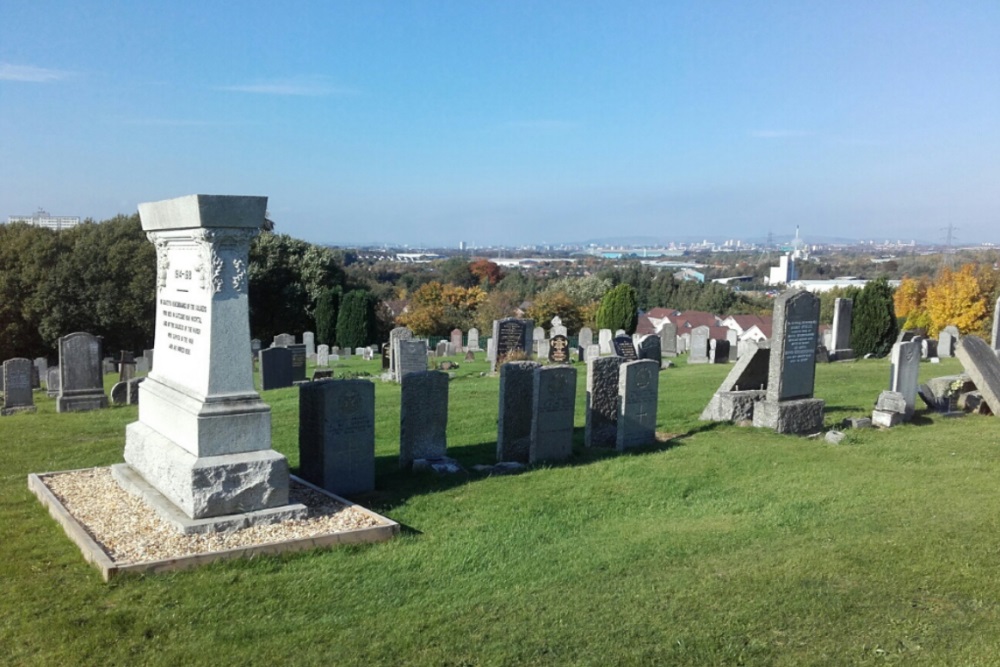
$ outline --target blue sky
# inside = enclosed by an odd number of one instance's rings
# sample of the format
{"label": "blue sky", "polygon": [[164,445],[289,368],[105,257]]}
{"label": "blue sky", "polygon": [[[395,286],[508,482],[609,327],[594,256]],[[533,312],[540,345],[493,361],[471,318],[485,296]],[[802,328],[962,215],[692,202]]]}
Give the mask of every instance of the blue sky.
{"label": "blue sky", "polygon": [[279,230],[317,243],[381,242],[436,245],[578,241],[614,236],[751,238],[802,230],[802,236],[940,240],[950,223],[963,243],[1000,240],[1000,1],[754,2],[376,2],[58,2],[10,0],[0,4],[0,217],[44,208],[53,214],[106,218],[142,203],[192,193],[266,195]]}

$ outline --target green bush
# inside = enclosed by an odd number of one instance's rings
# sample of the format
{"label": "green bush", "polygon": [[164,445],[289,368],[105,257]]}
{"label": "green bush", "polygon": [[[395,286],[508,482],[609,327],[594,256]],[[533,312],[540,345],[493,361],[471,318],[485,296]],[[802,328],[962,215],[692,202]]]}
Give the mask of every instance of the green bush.
{"label": "green bush", "polygon": [[638,310],[635,290],[629,284],[620,284],[605,294],[598,310],[596,319],[598,328],[606,328],[614,331],[622,329],[631,334],[635,331],[638,318]]}

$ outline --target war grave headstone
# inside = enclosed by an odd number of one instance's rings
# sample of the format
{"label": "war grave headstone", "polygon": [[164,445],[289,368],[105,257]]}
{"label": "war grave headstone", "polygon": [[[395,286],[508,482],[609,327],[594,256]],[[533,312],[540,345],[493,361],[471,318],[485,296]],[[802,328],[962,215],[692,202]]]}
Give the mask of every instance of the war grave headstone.
{"label": "war grave headstone", "polygon": [[661,339],[661,352],[662,356],[671,358],[676,357],[678,353],[677,344],[677,329],[676,324],[669,322],[664,322],[660,328],[659,335]]}
{"label": "war grave headstone", "polygon": [[694,364],[709,363],[709,345],[710,329],[706,326],[700,326],[693,329],[690,333],[690,343],[688,361],[689,364]]}
{"label": "war grave headstone", "polygon": [[1000,363],[992,347],[981,339],[973,335],[966,335],[959,339],[956,350],[956,354],[965,370],[991,411],[995,415],[1000,414]]}
{"label": "war grave headstone", "polygon": [[753,417],[754,427],[772,428],[779,433],[812,433],[822,429],[824,400],[813,398],[819,314],[819,298],[806,290],[788,290],[777,298],[774,306],[768,382],[766,399],[756,404]]}
{"label": "war grave headstone", "polygon": [[590,362],[589,361],[600,357],[600,346],[596,344],[592,344],[587,346],[584,353],[584,361]]}
{"label": "war grave headstone", "polygon": [[302,343],[305,347],[306,356],[307,360],[313,361],[315,358],[316,352],[315,333],[311,331],[305,331],[302,335]]}
{"label": "war grave headstone", "polygon": [[557,364],[567,364],[572,363],[571,351],[568,338],[564,335],[558,334],[550,339],[547,357],[549,362]]}
{"label": "war grave headstone", "polygon": [[724,339],[711,339],[709,342],[709,363],[714,364],[722,364],[729,363],[730,353],[730,345],[728,341]]}
{"label": "war grave headstone", "polygon": [[842,361],[854,359],[854,352],[851,348],[851,336],[853,301],[846,298],[837,298],[834,302],[834,310],[831,343],[828,347],[832,361]]}
{"label": "war grave headstone", "polygon": [[612,348],[613,332],[609,329],[600,329],[598,335],[600,354],[605,355],[612,354]]}
{"label": "war grave headstone", "polygon": [[31,374],[33,369],[38,371],[31,360],[24,358],[15,358],[4,361],[2,370],[3,378],[3,394],[4,400],[3,407],[0,411],[0,416],[9,416],[21,412],[35,412],[37,409],[33,401],[34,400],[31,381]]}
{"label": "war grave headstone", "polygon": [[492,362],[491,372],[495,373],[498,365],[503,363],[510,354],[519,350],[527,355],[532,349],[528,336],[533,332],[533,321],[529,319],[507,318],[500,320],[494,320],[492,341],[495,341],[495,358]]}
{"label": "war grave headstone", "polygon": [[449,381],[448,373],[441,371],[425,371],[406,374],[401,386],[400,423],[400,467],[406,469],[410,468],[416,459],[443,459],[447,453],[447,432]]}
{"label": "war grave headstone", "polygon": [[648,359],[656,361],[658,368],[662,361],[662,340],[659,335],[653,334],[640,337],[637,353],[639,359]]}
{"label": "war grave headstone", "polygon": [[550,341],[554,337],[560,335],[568,338],[568,332],[567,327],[564,326],[560,317],[556,316],[551,321],[551,327],[549,333],[549,337]]}
{"label": "war grave headstone", "polygon": [[655,434],[658,398],[658,382],[659,364],[651,360],[639,360],[622,363],[619,374],[619,412],[616,439],[616,447],[619,451],[655,443]]}
{"label": "war grave headstone", "polygon": [[573,433],[577,372],[575,368],[568,366],[537,367],[533,373],[532,410],[528,462],[565,460],[572,455]]}
{"label": "war grave headstone", "polygon": [[427,370],[428,356],[427,341],[423,340],[403,339],[397,339],[394,357],[397,369],[396,374],[397,382],[402,382],[403,378],[412,373],[423,372]]}
{"label": "war grave headstone", "polygon": [[532,418],[534,371],[541,366],[535,362],[523,361],[503,363],[500,367],[499,407],[498,417],[497,462],[529,463]]}
{"label": "war grave headstone", "polygon": [[938,343],[938,356],[943,358],[946,357],[950,358],[955,356],[956,346],[960,338],[959,330],[953,324],[945,327],[939,332]]}
{"label": "war grave headstone", "polygon": [[[264,218],[267,198],[194,195],[138,205],[142,227],[157,252],[157,281],[155,335],[156,367],[139,386],[139,420],[126,426],[125,463],[111,467],[121,485],[135,492],[182,532],[201,532],[306,516],[306,507],[288,502],[289,472],[287,459],[271,448],[271,411],[255,390],[252,366],[245,361],[250,353],[247,283],[249,245]],[[291,355],[290,349],[274,349],[272,353]]]}
{"label": "war grave headstone", "polygon": [[461,329],[455,328],[450,333],[450,341],[451,347],[455,354],[462,350],[463,346],[463,333]]}
{"label": "war grave headstone", "polygon": [[[389,332],[389,352],[390,366],[389,368],[392,379],[399,381],[398,372],[398,366],[394,357],[396,350],[396,343],[400,340],[411,340],[413,337],[413,332],[406,327],[396,327]],[[331,354],[337,354],[339,350],[335,352],[331,347]]]}
{"label": "war grave headstone", "polygon": [[585,446],[590,447],[616,447],[618,434],[619,371],[624,361],[623,357],[611,356],[587,360],[586,412],[585,417]]}
{"label": "war grave headstone", "polygon": [[316,358],[316,366],[325,368],[329,366],[329,346],[325,344],[322,344],[317,347]]}
{"label": "war grave headstone", "polygon": [[581,328],[578,334],[578,346],[585,349],[594,343],[593,336],[593,330],[589,327],[586,326]]}
{"label": "war grave headstone", "polygon": [[613,342],[614,355],[620,357],[627,361],[634,361],[638,359],[638,355],[635,348],[632,338],[626,335],[622,335],[614,337]]}
{"label": "war grave headstone", "polygon": [[689,345],[688,345],[690,338],[690,334],[682,334],[677,337],[676,343],[677,351],[678,355],[687,354]]}
{"label": "war grave headstone", "polygon": [[770,343],[764,341],[759,344],[753,341],[744,341],[749,344],[745,349],[745,353],[737,360],[736,364],[719,387],[699,418],[704,421],[715,421],[738,422],[752,419],[755,405],[765,399],[769,370]]}
{"label": "war grave headstone", "polygon": [[371,381],[359,379],[344,379],[305,383],[299,386],[299,433],[300,473],[302,478],[326,490],[339,495],[354,495],[372,491],[375,486],[375,389]]}
{"label": "war grave headstone", "polygon": [[467,349],[474,352],[480,350],[479,339],[479,330],[474,327],[469,329],[467,336]]}
{"label": "war grave headstone", "polygon": [[77,332],[59,338],[60,393],[56,403],[58,413],[66,412],[87,411],[105,408],[109,405],[103,386],[101,338],[85,332]]}
{"label": "war grave headstone", "polygon": [[296,343],[295,335],[284,333],[274,336],[272,347],[287,347]]}
{"label": "war grave headstone", "polygon": [[48,369],[47,375],[46,388],[48,397],[55,398],[59,395],[60,381],[60,372],[58,366],[53,366]]}
{"label": "war grave headstone", "polygon": [[548,340],[541,340],[539,341],[535,341],[536,349],[536,358],[539,360],[547,360],[549,356],[550,344]]}

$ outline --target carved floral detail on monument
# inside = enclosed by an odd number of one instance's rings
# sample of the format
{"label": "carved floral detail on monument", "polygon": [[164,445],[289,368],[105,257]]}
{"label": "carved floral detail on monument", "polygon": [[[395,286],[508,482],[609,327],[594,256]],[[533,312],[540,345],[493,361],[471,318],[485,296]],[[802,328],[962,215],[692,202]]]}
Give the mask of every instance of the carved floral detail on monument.
{"label": "carved floral detail on monument", "polygon": [[154,244],[157,256],[157,283],[158,287],[162,288],[166,287],[168,271],[170,265],[166,239],[161,238],[152,231],[146,234],[149,241]]}
{"label": "carved floral detail on monument", "polygon": [[245,262],[239,258],[235,258],[232,263],[233,267],[232,285],[234,290],[240,293],[245,293],[247,286],[247,267]]}

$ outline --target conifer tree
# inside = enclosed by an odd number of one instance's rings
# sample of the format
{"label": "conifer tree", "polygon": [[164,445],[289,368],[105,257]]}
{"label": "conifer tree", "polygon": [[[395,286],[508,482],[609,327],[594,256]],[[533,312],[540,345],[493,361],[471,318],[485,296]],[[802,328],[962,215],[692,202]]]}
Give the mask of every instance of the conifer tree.
{"label": "conifer tree", "polygon": [[338,316],[338,308],[341,296],[341,291],[339,287],[325,289],[319,296],[314,313],[317,342],[333,346],[336,342],[336,331]]}
{"label": "conifer tree", "polygon": [[341,303],[337,319],[336,338],[339,345],[343,347],[353,348],[365,346],[374,342],[375,324],[375,299],[369,292],[362,290],[353,290],[344,296]]}
{"label": "conifer tree", "polygon": [[598,328],[606,328],[614,331],[621,329],[630,334],[634,332],[637,324],[638,316],[637,300],[635,291],[629,284],[620,284],[604,295],[597,313],[596,321]]}
{"label": "conifer tree", "polygon": [[870,353],[880,357],[889,353],[896,339],[898,332],[898,325],[895,313],[892,290],[885,277],[880,277],[867,283],[854,302],[852,330],[852,346],[858,356]]}

